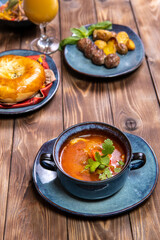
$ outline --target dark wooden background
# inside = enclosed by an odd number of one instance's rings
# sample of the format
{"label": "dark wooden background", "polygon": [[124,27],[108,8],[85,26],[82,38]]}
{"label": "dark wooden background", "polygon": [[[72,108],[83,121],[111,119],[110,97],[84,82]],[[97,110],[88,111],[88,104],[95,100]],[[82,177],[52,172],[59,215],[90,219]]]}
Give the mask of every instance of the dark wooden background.
{"label": "dark wooden background", "polygon": [[[101,219],[88,219],[68,216],[52,207],[39,196],[34,187],[32,179],[32,168],[36,154],[44,142],[59,135],[62,130],[76,123],[93,120],[100,121],[115,125],[123,131],[135,134],[144,138],[153,148],[160,163],[160,111],[159,107],[160,93],[160,53],[159,49],[160,43],[160,0],[60,0],[59,15],[49,24],[48,29],[51,35],[55,34],[60,39],[70,36],[70,28],[105,20],[131,27],[135,32],[139,34],[144,44],[145,52],[145,58],[140,68],[133,73],[110,82],[83,78],[71,72],[64,63],[63,58],[59,52],[52,55],[60,73],[60,85],[54,98],[40,110],[26,115],[8,118],[0,116],[0,239],[9,240],[103,240],[160,240],[160,186],[159,181],[151,197],[144,203],[131,212],[111,218]],[[20,30],[0,27],[0,51],[15,49],[29,49],[29,42],[39,34],[39,27],[32,27]]]}

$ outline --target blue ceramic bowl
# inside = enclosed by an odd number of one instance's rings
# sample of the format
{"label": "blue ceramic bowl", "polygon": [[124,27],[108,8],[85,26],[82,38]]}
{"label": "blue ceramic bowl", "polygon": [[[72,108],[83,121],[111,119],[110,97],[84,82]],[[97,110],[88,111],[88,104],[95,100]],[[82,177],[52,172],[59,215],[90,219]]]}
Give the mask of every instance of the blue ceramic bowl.
{"label": "blue ceramic bowl", "polygon": [[[57,175],[65,189],[72,194],[78,197],[85,199],[93,200],[105,198],[110,196],[114,194],[120,190],[123,186],[126,180],[130,170],[137,169],[141,167],[145,164],[146,160],[145,154],[141,153],[132,153],[131,145],[127,137],[118,129],[112,126],[105,123],[97,122],[84,122],[86,123],[81,123],[73,126],[67,129],[59,135],[54,145],[53,150],[53,154],[42,154],[40,160],[41,166],[45,168],[50,170],[57,171]],[[116,140],[121,146],[125,152],[126,159],[126,163],[121,172],[114,176],[109,179],[104,180],[100,181],[87,181],[79,180],[75,178],[68,175],[62,168],[59,161],[60,153],[63,147],[67,141],[78,136],[82,135],[86,135],[89,134],[99,134],[104,135]]]}

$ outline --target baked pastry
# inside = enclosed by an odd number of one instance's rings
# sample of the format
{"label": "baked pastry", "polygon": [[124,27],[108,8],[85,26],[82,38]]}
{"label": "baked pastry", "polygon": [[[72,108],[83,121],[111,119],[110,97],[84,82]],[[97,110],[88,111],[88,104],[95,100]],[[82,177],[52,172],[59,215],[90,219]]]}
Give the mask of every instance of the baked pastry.
{"label": "baked pastry", "polygon": [[14,55],[8,55],[0,57],[0,102],[6,103],[8,104],[12,104],[23,101],[35,95],[42,87],[45,81],[45,72],[43,67],[36,61],[26,57]]}

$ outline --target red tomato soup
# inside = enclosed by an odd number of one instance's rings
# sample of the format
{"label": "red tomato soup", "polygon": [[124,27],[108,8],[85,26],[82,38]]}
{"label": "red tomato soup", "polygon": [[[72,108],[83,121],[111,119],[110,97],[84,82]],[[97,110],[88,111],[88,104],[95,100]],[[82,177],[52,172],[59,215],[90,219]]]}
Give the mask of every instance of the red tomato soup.
{"label": "red tomato soup", "polygon": [[[104,163],[103,145],[104,141],[108,138],[106,136],[96,135],[88,135],[86,136],[81,136],[73,139],[66,143],[62,150],[60,154],[60,161],[62,169],[69,175],[77,179],[87,181],[97,181],[106,179],[111,177],[115,175],[122,170],[125,163],[125,154],[122,148],[115,140],[111,139],[114,149],[112,153],[107,155],[107,160],[105,159],[105,165],[101,164],[97,161],[95,155],[96,151]],[[99,165],[96,169],[92,169]]]}

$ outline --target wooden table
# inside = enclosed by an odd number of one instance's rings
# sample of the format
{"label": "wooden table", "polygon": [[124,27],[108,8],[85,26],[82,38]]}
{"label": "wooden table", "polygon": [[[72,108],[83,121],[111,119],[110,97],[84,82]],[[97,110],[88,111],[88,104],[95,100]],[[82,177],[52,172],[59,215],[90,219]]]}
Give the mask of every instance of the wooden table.
{"label": "wooden table", "polygon": [[[50,102],[38,111],[25,115],[14,117],[7,117],[1,116],[0,125],[0,219],[0,239],[11,240],[38,240],[42,239],[69,240],[105,240],[121,239],[126,240],[134,239],[145,240],[158,240],[160,236],[160,186],[158,182],[155,190],[149,199],[134,210],[122,215],[104,219],[87,219],[68,215],[51,206],[40,197],[35,189],[32,178],[32,169],[36,154],[43,143],[59,135],[62,130],[76,123],[87,121],[101,121],[114,125],[123,131],[143,137],[153,147],[159,162],[160,158],[159,146],[160,140],[160,111],[159,107],[160,93],[160,85],[159,81],[160,71],[159,45],[160,33],[159,25],[160,17],[160,2],[156,0],[87,0],[60,0],[60,7],[59,14],[47,28],[50,32],[60,39],[70,36],[70,28],[98,21],[109,20],[115,23],[128,26],[141,36],[145,49],[145,58],[140,68],[133,73],[109,82],[82,78],[70,71],[64,63],[63,58],[59,52],[52,55],[60,73],[60,85],[56,94]],[[29,42],[39,34],[39,27],[32,27],[20,30],[6,28],[0,29],[0,51],[15,49],[29,49]]]}

